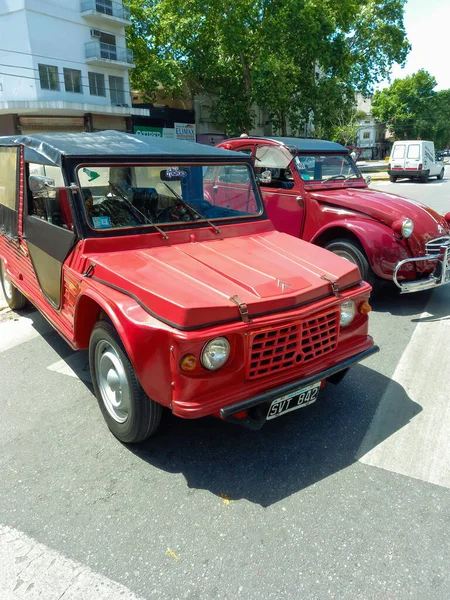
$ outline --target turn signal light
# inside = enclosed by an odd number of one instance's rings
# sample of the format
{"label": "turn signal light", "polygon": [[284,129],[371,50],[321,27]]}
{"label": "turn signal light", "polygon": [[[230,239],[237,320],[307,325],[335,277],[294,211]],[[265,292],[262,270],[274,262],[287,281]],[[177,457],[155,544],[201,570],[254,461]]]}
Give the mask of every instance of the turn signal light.
{"label": "turn signal light", "polygon": [[363,302],[362,302],[359,308],[359,310],[360,314],[365,315],[371,312],[372,309],[369,303],[370,302],[365,301]]}
{"label": "turn signal light", "polygon": [[192,371],[196,368],[197,364],[197,360],[195,356],[191,354],[188,354],[182,358],[181,363],[180,361],[180,366],[183,371]]}

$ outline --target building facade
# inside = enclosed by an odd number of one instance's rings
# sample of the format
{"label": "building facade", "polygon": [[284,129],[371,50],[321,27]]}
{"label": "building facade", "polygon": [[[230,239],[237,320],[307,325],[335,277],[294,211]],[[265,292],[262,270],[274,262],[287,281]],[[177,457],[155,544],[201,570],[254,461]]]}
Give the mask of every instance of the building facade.
{"label": "building facade", "polygon": [[0,0],[0,135],[26,134],[47,131],[78,132],[110,129],[132,131],[132,116],[144,117],[149,115],[149,109],[132,107],[128,71],[134,67],[132,51],[126,47],[125,29],[130,23],[130,11],[118,0]]}
{"label": "building facade", "polygon": [[389,151],[391,144],[386,138],[386,128],[384,124],[379,122],[374,119],[371,112],[372,108],[372,104],[371,97],[366,97],[357,93],[356,102],[356,110],[361,111],[365,113],[365,118],[358,122],[358,129],[356,145],[361,148],[361,159],[384,159]]}

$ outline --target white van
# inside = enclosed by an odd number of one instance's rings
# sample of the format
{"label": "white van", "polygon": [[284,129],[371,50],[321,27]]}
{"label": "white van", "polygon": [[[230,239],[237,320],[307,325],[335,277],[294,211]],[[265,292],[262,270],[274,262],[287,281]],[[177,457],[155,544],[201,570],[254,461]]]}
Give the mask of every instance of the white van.
{"label": "white van", "polygon": [[391,183],[400,178],[419,179],[422,183],[426,183],[430,177],[436,176],[438,180],[443,178],[445,169],[443,161],[438,159],[435,152],[434,142],[430,141],[416,140],[415,141],[408,140],[404,141],[395,141],[392,149],[388,169]]}

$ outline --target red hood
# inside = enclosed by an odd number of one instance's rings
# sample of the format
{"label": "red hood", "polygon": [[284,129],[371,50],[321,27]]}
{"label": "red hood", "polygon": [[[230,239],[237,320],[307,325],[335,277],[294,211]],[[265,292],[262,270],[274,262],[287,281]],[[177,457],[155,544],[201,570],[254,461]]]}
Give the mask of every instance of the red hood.
{"label": "red hood", "polygon": [[396,195],[365,188],[343,188],[339,189],[329,189],[310,193],[312,197],[319,202],[346,208],[352,211],[356,211],[378,220],[389,226],[398,219],[409,218],[413,220],[415,225],[415,235],[420,236],[424,235],[429,239],[449,234],[448,225],[443,217],[429,207],[419,202]]}
{"label": "red hood", "polygon": [[237,295],[242,303],[247,304],[250,315],[288,309],[331,294],[331,284],[321,277],[326,275],[337,282],[340,288],[348,287],[360,281],[359,271],[355,265],[323,249],[276,231],[266,233],[167,246],[95,254],[89,258],[96,265],[94,272],[95,277],[132,293],[154,313],[181,328],[194,328],[222,321],[239,319],[239,308],[230,298]]}

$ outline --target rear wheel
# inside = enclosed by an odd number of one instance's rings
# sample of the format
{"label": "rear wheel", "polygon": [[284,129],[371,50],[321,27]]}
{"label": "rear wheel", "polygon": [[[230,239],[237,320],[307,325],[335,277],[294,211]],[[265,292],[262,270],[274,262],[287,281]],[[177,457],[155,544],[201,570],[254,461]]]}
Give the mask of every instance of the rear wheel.
{"label": "rear wheel", "polygon": [[6,272],[6,267],[3,261],[0,261],[0,276],[1,284],[5,298],[9,307],[13,310],[18,310],[22,308],[26,305],[27,301],[26,297],[15,287],[11,280],[8,276]]}
{"label": "rear wheel", "polygon": [[420,182],[423,183],[427,183],[429,179],[429,175],[424,175],[420,177]]}
{"label": "rear wheel", "polygon": [[364,252],[355,242],[344,239],[337,239],[339,240],[334,240],[328,243],[325,247],[337,255],[357,265],[360,271],[362,279],[366,281],[373,286],[375,282],[375,277]]}
{"label": "rear wheel", "polygon": [[95,325],[90,339],[89,356],[91,375],[95,393],[102,413],[112,433],[121,441],[125,443],[135,443],[143,441],[152,435],[157,429],[160,423],[163,410],[162,406],[152,400],[145,394],[121,341],[114,327],[106,321],[100,321]]}
{"label": "rear wheel", "polygon": [[390,175],[390,182],[395,183],[397,181],[397,177],[396,177],[392,175]]}
{"label": "rear wheel", "polygon": [[440,180],[442,180],[444,176],[445,169],[443,167],[439,175],[437,175],[437,179]]}

